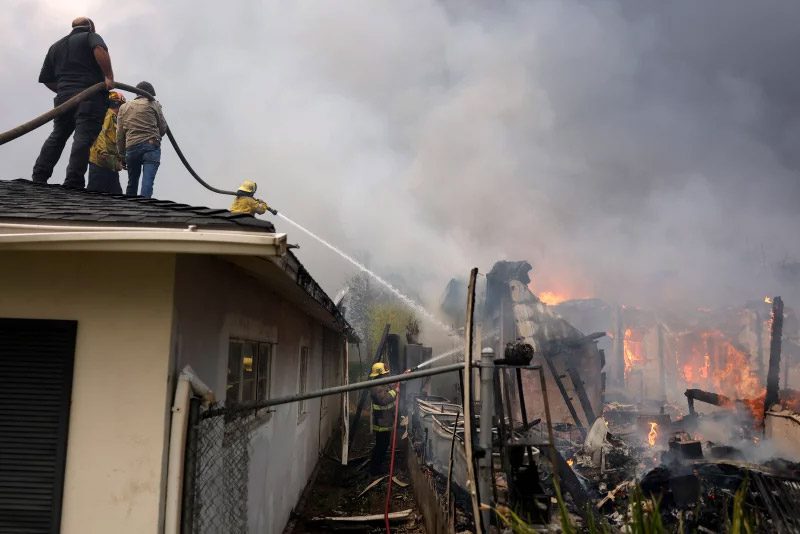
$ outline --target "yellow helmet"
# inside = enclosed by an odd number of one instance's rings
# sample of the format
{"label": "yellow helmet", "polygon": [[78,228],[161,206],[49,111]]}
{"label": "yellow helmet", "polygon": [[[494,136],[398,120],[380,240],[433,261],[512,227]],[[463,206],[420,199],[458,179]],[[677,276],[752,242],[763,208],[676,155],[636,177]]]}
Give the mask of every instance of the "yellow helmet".
{"label": "yellow helmet", "polygon": [[238,191],[252,195],[256,192],[257,187],[256,183],[250,180],[244,180],[238,189]]}
{"label": "yellow helmet", "polygon": [[108,99],[111,105],[118,106],[126,102],[125,97],[121,93],[114,91],[110,91],[108,94]]}
{"label": "yellow helmet", "polygon": [[376,362],[378,363],[373,364],[371,369],[371,373],[369,375],[370,378],[374,378],[378,376],[388,374],[390,371],[387,369],[385,364],[381,362]]}

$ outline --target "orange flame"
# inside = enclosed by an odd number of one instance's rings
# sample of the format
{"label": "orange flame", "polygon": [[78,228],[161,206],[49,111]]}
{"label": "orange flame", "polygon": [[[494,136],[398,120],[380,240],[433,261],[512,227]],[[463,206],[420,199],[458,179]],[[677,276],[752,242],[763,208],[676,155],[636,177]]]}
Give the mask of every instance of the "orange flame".
{"label": "orange flame", "polygon": [[569,299],[568,297],[562,294],[556,292],[550,291],[544,291],[540,293],[539,292],[538,297],[541,302],[549,306],[557,305]]}
{"label": "orange flame", "polygon": [[657,428],[658,430],[658,424],[655,422],[650,422],[650,430],[648,436],[648,441],[650,448],[655,447],[656,442],[658,435]]}
{"label": "orange flame", "polygon": [[624,373],[625,378],[627,379],[630,372],[636,364],[641,364],[644,360],[642,352],[642,344],[641,340],[634,340],[634,336],[633,332],[630,328],[625,330],[623,342],[625,368]]}
{"label": "orange flame", "polygon": [[[719,329],[685,335],[681,342],[682,347],[679,365],[684,379],[687,385],[719,393],[733,399],[755,399],[764,394],[765,388],[751,364],[750,355],[739,349]],[[754,414],[756,403],[754,402],[753,408]]]}

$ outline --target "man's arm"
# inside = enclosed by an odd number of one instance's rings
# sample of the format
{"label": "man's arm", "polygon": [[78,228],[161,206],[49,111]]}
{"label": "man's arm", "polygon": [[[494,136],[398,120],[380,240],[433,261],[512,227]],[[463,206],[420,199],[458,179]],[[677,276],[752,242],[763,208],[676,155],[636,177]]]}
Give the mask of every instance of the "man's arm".
{"label": "man's arm", "polygon": [[114,76],[110,56],[107,50],[101,46],[94,46],[93,51],[94,57],[103,73],[105,80],[106,89],[110,90],[114,88]]}
{"label": "man's arm", "polygon": [[159,102],[153,102],[156,111],[158,126],[161,138],[165,135],[167,130],[167,124],[163,114],[162,108]]}
{"label": "man's arm", "polygon": [[125,128],[124,126],[125,122],[124,115],[126,110],[124,104],[118,112],[117,117],[117,139],[116,139],[118,151],[122,159],[125,160],[126,153],[125,148],[126,150]]}
{"label": "man's arm", "polygon": [[51,51],[49,50],[46,56],[41,69],[39,77],[39,82],[43,84],[53,92],[57,92],[57,81],[54,70]]}
{"label": "man's arm", "polygon": [[377,389],[376,387],[375,396],[379,402],[375,403],[382,406],[386,406],[394,402],[396,396],[396,392],[392,389],[389,389],[384,386],[379,386]]}

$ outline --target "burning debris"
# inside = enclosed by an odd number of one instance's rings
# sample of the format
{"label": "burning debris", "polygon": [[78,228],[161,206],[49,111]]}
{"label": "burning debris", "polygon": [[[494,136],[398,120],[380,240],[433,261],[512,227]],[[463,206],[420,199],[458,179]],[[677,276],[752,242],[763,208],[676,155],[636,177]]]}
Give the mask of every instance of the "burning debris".
{"label": "burning debris", "polygon": [[[467,479],[470,455],[451,454],[447,444],[461,444],[467,436],[453,406],[431,409],[429,402],[419,404],[421,426],[415,442],[427,465],[462,500],[464,517],[472,515],[469,496],[479,488],[481,502],[489,501],[502,510],[503,524],[520,518],[543,525],[562,519],[554,506],[559,484],[568,519],[582,526],[604,522],[611,532],[633,532],[637,517],[652,516],[660,526],[654,532],[727,532],[745,522],[758,532],[800,532],[800,511],[786,504],[798,499],[800,484],[800,429],[800,395],[786,387],[800,371],[800,330],[793,311],[783,309],[780,297],[723,310],[699,309],[676,315],[607,304],[599,300],[565,301],[552,294],[540,299],[532,294],[527,262],[498,262],[488,275],[479,311],[482,344],[504,354],[489,367],[474,360],[483,384],[485,372],[491,372],[493,388],[471,402],[482,417],[492,417],[491,439],[474,438],[474,471],[480,479],[490,456],[491,478],[472,487]],[[449,304],[454,317],[462,313]]]}

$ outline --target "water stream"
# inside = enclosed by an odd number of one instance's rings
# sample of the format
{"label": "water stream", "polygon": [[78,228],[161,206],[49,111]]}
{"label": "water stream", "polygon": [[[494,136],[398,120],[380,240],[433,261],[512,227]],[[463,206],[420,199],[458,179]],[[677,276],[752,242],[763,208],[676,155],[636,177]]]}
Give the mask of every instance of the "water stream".
{"label": "water stream", "polygon": [[448,333],[452,333],[452,329],[437,318],[430,312],[421,305],[403,293],[383,278],[349,255],[303,226],[283,214],[279,212],[278,216],[316,240],[340,256],[371,277],[386,288],[406,305],[438,327],[442,329]]}

